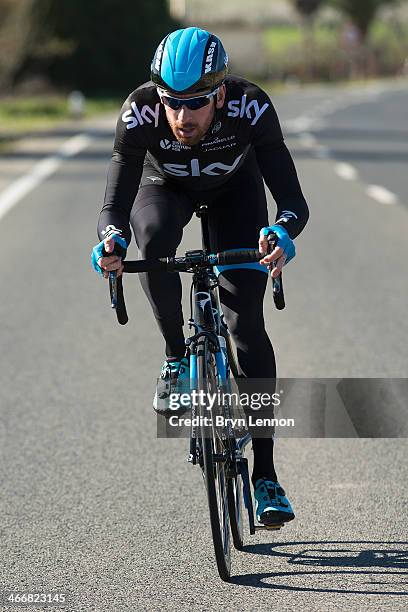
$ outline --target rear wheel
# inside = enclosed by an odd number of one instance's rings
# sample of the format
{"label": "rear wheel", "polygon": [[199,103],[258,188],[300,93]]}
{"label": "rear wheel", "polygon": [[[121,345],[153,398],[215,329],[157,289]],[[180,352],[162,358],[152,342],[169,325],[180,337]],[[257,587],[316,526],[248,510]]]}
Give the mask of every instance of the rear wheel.
{"label": "rear wheel", "polygon": [[[230,523],[234,546],[237,550],[242,550],[243,546],[243,485],[242,476],[238,473],[228,480],[228,500]],[[233,349],[231,338],[227,330],[227,332],[225,336],[227,349],[228,359],[232,375],[237,379],[238,375],[238,367],[235,353]]]}
{"label": "rear wheel", "polygon": [[[203,423],[201,427],[203,462],[203,474],[206,486],[212,535],[218,571],[222,580],[229,581],[231,564],[231,554],[229,516],[227,465],[224,442],[217,427]],[[204,391],[204,398],[200,406],[199,416],[210,418],[213,413],[208,408],[206,400],[208,393],[217,393],[216,383],[215,366],[210,352],[208,348],[208,338],[203,338],[202,342],[198,342],[197,361],[198,389]]]}

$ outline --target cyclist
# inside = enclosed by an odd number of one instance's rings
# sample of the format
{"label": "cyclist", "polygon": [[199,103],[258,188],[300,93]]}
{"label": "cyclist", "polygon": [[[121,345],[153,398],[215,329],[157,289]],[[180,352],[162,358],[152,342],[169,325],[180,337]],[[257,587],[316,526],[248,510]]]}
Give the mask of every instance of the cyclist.
{"label": "cyclist", "polygon": [[[199,202],[207,202],[211,248],[213,252],[256,247],[265,255],[259,264],[223,266],[219,269],[220,297],[226,322],[236,344],[240,376],[274,380],[276,376],[274,351],[264,326],[263,301],[269,270],[275,278],[295,254],[293,239],[302,231],[308,219],[308,207],[302,192],[291,156],[284,142],[278,118],[270,99],[263,90],[243,78],[227,75],[228,57],[221,42],[215,35],[194,26],[169,33],[158,46],[151,65],[151,80],[134,90],[124,103],[117,123],[115,144],[108,174],[104,205],[99,218],[98,233],[101,242],[94,248],[92,257],[94,268],[106,278],[109,271],[122,272],[122,262],[131,238],[130,223],[142,258],[173,257],[181,240],[183,228],[188,224]],[[150,272],[139,276],[165,341],[166,357],[160,377],[175,389],[189,378],[188,364],[185,355],[181,301],[181,282],[178,274]],[[252,476],[258,521],[266,525],[294,519],[292,507],[278,481],[273,460],[273,434],[267,438],[253,437],[254,466]],[[276,222],[269,225],[263,179],[277,202]],[[271,254],[267,254],[267,234],[272,231],[278,236],[277,246]],[[160,399],[156,390],[154,408],[162,412]]]}

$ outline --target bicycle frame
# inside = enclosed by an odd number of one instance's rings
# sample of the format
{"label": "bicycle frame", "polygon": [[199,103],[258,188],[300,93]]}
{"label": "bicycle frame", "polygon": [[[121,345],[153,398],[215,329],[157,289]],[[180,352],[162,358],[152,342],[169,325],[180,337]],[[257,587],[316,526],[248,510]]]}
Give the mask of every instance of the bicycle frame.
{"label": "bicycle frame", "polygon": [[[215,358],[218,377],[218,385],[226,388],[228,377],[228,362],[226,354],[222,352],[222,348],[220,344],[220,337],[224,337],[227,332],[222,319],[222,313],[220,308],[217,288],[219,283],[212,271],[204,269],[195,272],[192,281],[192,297],[191,302],[192,312],[189,321],[189,326],[194,329],[194,334],[185,341],[190,355],[190,384],[191,390],[197,389],[197,356],[202,349],[204,338],[207,339]],[[193,447],[190,456],[194,456]],[[196,439],[192,435],[192,440]]]}
{"label": "bicycle frame", "polygon": [[[200,269],[194,273],[192,281],[192,297],[191,302],[192,316],[189,320],[189,325],[195,332],[186,342],[190,355],[190,382],[191,390],[197,389],[197,354],[201,349],[204,337],[209,339],[212,345],[217,369],[219,386],[228,392],[230,366],[227,352],[223,355],[219,340],[220,336],[225,338],[229,342],[229,334],[224,322],[218,292],[218,280],[211,269]],[[235,465],[236,472],[242,476],[244,486],[243,487],[244,503],[247,510],[251,535],[255,534],[254,516],[247,461],[244,456],[245,448],[252,441],[249,432],[240,438],[236,438],[230,424],[228,427],[228,434],[226,439],[230,441],[227,448],[228,456],[224,458],[231,466]],[[192,426],[191,430],[189,462],[195,465],[198,461],[201,465],[200,454],[201,450],[197,445],[198,436],[196,426]],[[224,406],[224,418],[228,424],[230,415],[229,410]],[[192,417],[196,417],[196,406],[192,404]],[[235,441],[235,449],[230,442]],[[205,236],[205,229],[202,235]]]}
{"label": "bicycle frame", "polygon": [[[202,204],[196,214],[201,218],[202,240],[202,249],[188,252],[182,258],[167,258],[124,263],[124,272],[143,272],[151,270],[174,271],[185,271],[193,273],[190,300],[191,315],[188,323],[193,332],[186,340],[186,349],[190,362],[190,391],[212,390],[231,392],[230,372],[237,374],[232,355],[229,333],[224,321],[218,291],[218,279],[214,271],[214,266],[260,261],[263,256],[255,249],[243,249],[238,252],[227,252],[212,254],[209,250],[209,235],[206,214],[207,206]],[[224,552],[230,563],[229,524],[232,532],[235,548],[243,549],[242,500],[248,513],[250,535],[254,534],[256,529],[271,529],[265,526],[255,526],[248,462],[244,455],[245,448],[252,439],[248,432],[241,437],[237,437],[232,425],[230,404],[223,400],[220,404],[224,425],[218,426],[211,417],[208,437],[202,425],[195,425],[197,406],[191,400],[191,431],[188,461],[194,465],[199,463],[206,483],[213,538],[219,573],[223,580],[229,580],[230,569],[219,560],[219,535],[221,531],[228,542]],[[121,277],[117,278],[115,273],[108,273],[112,307],[116,310],[118,322],[123,325],[128,321]],[[274,301],[277,308],[281,310],[285,306],[282,281],[280,277],[274,280]],[[217,502],[221,491],[222,501],[222,525],[214,520],[214,497]],[[272,250],[276,244],[277,235],[271,235],[268,239]],[[199,405],[199,417],[208,404],[205,400]],[[215,472],[218,476],[219,493],[214,489],[216,481]],[[210,408],[213,417],[213,403]]]}

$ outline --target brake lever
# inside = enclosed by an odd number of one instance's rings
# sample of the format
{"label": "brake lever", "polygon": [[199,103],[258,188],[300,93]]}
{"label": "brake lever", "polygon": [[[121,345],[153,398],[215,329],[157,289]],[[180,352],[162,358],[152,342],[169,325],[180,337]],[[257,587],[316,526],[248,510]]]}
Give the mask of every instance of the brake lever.
{"label": "brake lever", "polygon": [[109,286],[111,302],[111,307],[116,310],[117,306],[117,275],[116,271],[112,271],[110,272],[109,273]]}
{"label": "brake lever", "polygon": [[[275,305],[278,310],[281,310],[285,308],[285,303],[283,287],[282,273],[281,271],[277,278],[272,277],[273,291],[273,296]],[[268,243],[268,254],[270,254],[275,248],[277,244],[278,238],[275,233],[271,232],[267,237]]]}

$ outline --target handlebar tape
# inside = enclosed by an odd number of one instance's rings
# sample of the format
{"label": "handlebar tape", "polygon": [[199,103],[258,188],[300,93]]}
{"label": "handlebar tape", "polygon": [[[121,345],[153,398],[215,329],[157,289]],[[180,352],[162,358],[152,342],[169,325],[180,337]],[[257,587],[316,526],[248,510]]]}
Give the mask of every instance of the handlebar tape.
{"label": "handlebar tape", "polygon": [[218,261],[218,265],[227,265],[243,263],[248,263],[257,262],[264,256],[256,249],[244,249],[237,251],[225,252],[221,252],[217,254]]}

